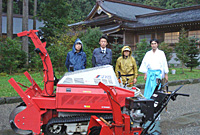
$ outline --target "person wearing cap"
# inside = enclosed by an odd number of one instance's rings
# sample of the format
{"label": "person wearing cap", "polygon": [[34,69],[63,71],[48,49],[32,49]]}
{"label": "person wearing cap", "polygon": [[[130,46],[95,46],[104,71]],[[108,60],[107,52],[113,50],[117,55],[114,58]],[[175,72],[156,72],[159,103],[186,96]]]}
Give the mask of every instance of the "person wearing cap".
{"label": "person wearing cap", "polygon": [[111,66],[112,62],[112,50],[106,47],[108,45],[108,41],[107,36],[102,36],[99,40],[100,48],[95,48],[93,52],[92,59],[92,65],[93,67],[105,65],[110,64]]}
{"label": "person wearing cap", "polygon": [[137,78],[138,74],[136,61],[135,60],[133,56],[132,57],[132,52],[130,47],[129,46],[125,46],[123,47],[121,52],[122,56],[120,56],[117,60],[115,68],[115,72],[117,77],[119,78],[119,71],[121,76],[121,78],[124,86],[127,81],[127,77],[128,78],[128,82],[127,87],[131,87],[137,82]]}
{"label": "person wearing cap", "polygon": [[68,52],[67,55],[65,64],[66,68],[67,66],[68,72],[77,71],[75,70],[85,69],[86,67],[86,55],[84,51],[83,50],[83,45],[82,41],[78,38],[77,38],[73,46],[72,51]]}

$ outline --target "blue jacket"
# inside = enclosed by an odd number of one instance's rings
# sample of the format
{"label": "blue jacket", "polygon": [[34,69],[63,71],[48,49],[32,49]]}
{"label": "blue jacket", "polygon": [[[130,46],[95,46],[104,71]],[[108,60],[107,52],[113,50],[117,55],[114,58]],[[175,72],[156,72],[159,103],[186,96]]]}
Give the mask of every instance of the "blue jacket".
{"label": "blue jacket", "polygon": [[112,53],[111,49],[107,48],[106,49],[106,53],[102,53],[101,48],[97,48],[93,51],[92,62],[93,67],[105,65],[110,64],[111,66],[112,62]]}
{"label": "blue jacket", "polygon": [[[73,46],[72,51],[68,52],[66,59],[66,60],[65,64],[68,70],[68,72],[72,72],[74,69],[74,71],[82,69],[85,69],[86,67],[86,55],[84,51],[83,50],[83,44],[79,38],[77,38]],[[80,42],[82,46],[80,51],[78,54],[76,51],[75,46],[77,42]]]}

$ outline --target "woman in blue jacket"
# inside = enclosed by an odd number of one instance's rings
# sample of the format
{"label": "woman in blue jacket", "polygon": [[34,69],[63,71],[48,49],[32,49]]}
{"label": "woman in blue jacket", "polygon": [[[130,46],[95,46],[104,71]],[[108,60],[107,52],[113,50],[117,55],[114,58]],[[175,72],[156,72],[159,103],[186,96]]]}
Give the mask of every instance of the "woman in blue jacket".
{"label": "woman in blue jacket", "polygon": [[68,70],[68,72],[77,71],[75,70],[85,69],[86,67],[86,55],[84,51],[83,50],[83,44],[79,38],[77,38],[73,46],[72,51],[68,52],[66,59],[66,60],[65,64]]}

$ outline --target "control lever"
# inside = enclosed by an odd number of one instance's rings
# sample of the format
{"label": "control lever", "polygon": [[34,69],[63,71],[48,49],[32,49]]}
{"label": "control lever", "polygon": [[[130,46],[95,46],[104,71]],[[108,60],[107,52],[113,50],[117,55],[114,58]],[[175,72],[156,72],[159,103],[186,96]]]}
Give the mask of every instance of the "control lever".
{"label": "control lever", "polygon": [[129,78],[126,78],[126,82],[124,86],[125,89],[128,83]]}
{"label": "control lever", "polygon": [[122,72],[118,71],[118,76],[119,74],[118,79],[118,83],[119,81],[121,88],[123,86],[121,77],[121,73]]}

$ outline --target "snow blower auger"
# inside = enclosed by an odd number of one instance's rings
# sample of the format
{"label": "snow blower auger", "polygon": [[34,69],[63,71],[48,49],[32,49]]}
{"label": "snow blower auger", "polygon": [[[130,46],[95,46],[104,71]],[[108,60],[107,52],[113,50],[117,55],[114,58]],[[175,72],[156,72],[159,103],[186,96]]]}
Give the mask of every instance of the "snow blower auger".
{"label": "snow blower auger", "polygon": [[[87,135],[150,135],[148,130],[151,130],[154,125],[155,120],[159,117],[160,114],[167,105],[170,100],[170,99],[174,101],[178,95],[186,96],[190,96],[188,94],[184,94],[178,93],[177,92],[182,86],[173,91],[165,92],[161,89],[158,90],[159,87],[156,87],[156,88],[153,95],[152,95],[151,99],[146,99],[142,97],[127,97],[125,100],[126,108],[122,113],[121,110],[121,106],[118,101],[116,97],[118,93],[112,88],[107,86],[100,82],[99,85],[106,92],[109,99],[112,107],[113,119],[112,123],[108,122],[102,118],[97,116],[91,116],[91,119],[88,127],[88,131]],[[151,121],[149,125],[145,127],[143,126],[147,121]],[[156,86],[159,86],[159,82],[158,85]]]}
{"label": "snow blower auger", "polygon": [[[87,130],[91,115],[94,115],[102,118],[108,121],[113,119],[112,112],[112,108],[109,101],[107,95],[102,88],[98,86],[98,82],[102,82],[112,89],[115,89],[118,94],[116,96],[118,102],[122,108],[121,109],[125,107],[125,98],[139,95],[140,93],[136,87],[130,90],[125,88],[120,87],[120,85],[114,72],[112,66],[108,65],[70,72],[65,73],[63,77],[57,81],[54,76],[53,69],[49,54],[46,49],[46,43],[43,39],[41,33],[37,30],[32,30],[28,31],[25,31],[17,34],[19,37],[24,36],[30,37],[33,42],[35,46],[35,51],[39,54],[41,58],[43,63],[44,83],[44,89],[42,90],[30,75],[27,71],[24,73],[28,80],[29,80],[31,84],[25,91],[18,85],[24,86],[23,84],[16,82],[12,77],[9,82],[21,97],[23,102],[14,109],[10,115],[10,123],[12,128],[16,133],[21,134],[32,134],[37,135],[42,134],[53,135],[64,134],[71,135],[77,133],[83,135],[87,135]],[[56,90],[54,93],[54,87]]]}

